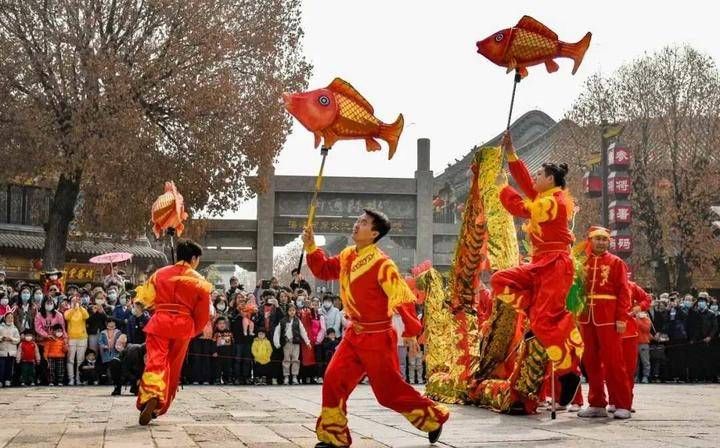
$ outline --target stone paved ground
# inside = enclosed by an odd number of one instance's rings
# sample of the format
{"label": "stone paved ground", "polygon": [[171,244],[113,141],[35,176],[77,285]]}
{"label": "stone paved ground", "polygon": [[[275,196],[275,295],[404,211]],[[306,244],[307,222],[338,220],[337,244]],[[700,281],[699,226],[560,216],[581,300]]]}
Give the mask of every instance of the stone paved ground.
{"label": "stone paved ground", "polygon": [[[105,387],[25,388],[0,389],[0,447],[173,447],[252,447],[259,448],[312,447],[316,442],[313,432],[315,417],[319,409],[320,391],[319,386],[281,386],[253,387],[189,386],[180,392],[169,414],[155,421],[148,427],[138,427],[133,396],[109,397],[110,389]],[[720,447],[720,385],[638,385],[636,389],[636,413],[630,421],[582,420],[571,414],[561,413],[556,421],[550,421],[548,413],[530,417],[503,416],[475,407],[453,406],[451,419],[446,425],[439,447],[479,447],[489,446],[532,447],[540,446],[563,447]],[[424,434],[411,427],[401,416],[378,406],[368,386],[359,386],[349,402],[350,422],[356,447],[428,447]]]}

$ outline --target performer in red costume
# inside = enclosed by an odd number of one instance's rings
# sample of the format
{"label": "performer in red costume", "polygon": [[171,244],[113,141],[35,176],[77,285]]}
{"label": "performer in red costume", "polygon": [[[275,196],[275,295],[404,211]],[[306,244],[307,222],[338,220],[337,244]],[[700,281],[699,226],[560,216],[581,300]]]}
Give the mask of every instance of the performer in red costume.
{"label": "performer in red costume", "polygon": [[[635,374],[636,374],[638,358],[639,336],[637,318],[637,313],[644,311],[648,311],[652,300],[651,296],[638,285],[631,281],[629,281],[631,308],[627,321],[627,327],[621,338],[622,342],[622,349],[626,372],[628,379],[628,386],[630,390],[630,409],[632,412],[632,404],[634,397]],[[607,411],[616,412],[616,407],[612,401]]]}
{"label": "performer in red costume", "polygon": [[137,407],[141,412],[139,419],[140,425],[147,425],[153,418],[166,413],[176,394],[182,367],[190,339],[202,331],[209,319],[211,285],[195,270],[199,264],[203,249],[191,240],[181,240],[177,246],[177,264],[164,267],[155,272],[140,289],[136,298],[147,306],[154,308],[154,314],[144,330],[146,334],[146,353],[145,369],[141,379],[137,401]]}
{"label": "performer in red costume", "polygon": [[342,340],[326,370],[322,391],[322,410],[316,425],[316,432],[319,442],[315,448],[350,446],[352,441],[347,424],[346,402],[349,396],[364,375],[368,376],[373,391],[380,404],[402,414],[419,430],[426,432],[431,443],[435,443],[439,438],[443,425],[449,416],[448,408],[424,397],[402,379],[396,352],[397,337],[391,323],[393,312],[399,313],[405,326],[404,339],[412,352],[417,350],[416,336],[423,330],[415,312],[415,297],[399,272],[394,262],[374,244],[390,231],[391,223],[383,213],[366,209],[354,225],[352,235],[355,245],[347,247],[336,256],[328,257],[323,250],[316,247],[312,228],[306,228],[303,234],[308,266],[316,277],[325,280],[339,280],[344,312],[351,323],[344,333]]}
{"label": "performer in red costume", "polygon": [[628,316],[630,309],[630,289],[628,284],[626,264],[619,258],[608,252],[610,237],[610,230],[594,225],[588,232],[588,256],[585,265],[587,305],[578,319],[586,349],[582,360],[586,371],[589,385],[588,401],[590,406],[579,412],[578,417],[607,417],[605,387],[606,382],[610,401],[617,407],[615,418],[626,419],[631,417],[631,395],[623,356],[621,335],[626,331]]}
{"label": "performer in red costume", "polygon": [[515,181],[527,198],[523,199],[515,189],[508,185],[504,174],[499,175],[497,183],[503,187],[500,193],[500,199],[504,207],[514,216],[529,219],[524,229],[532,243],[532,262],[509,269],[496,272],[491,278],[491,286],[494,296],[528,315],[532,331],[545,348],[561,385],[559,405],[564,406],[571,402],[579,384],[579,363],[583,348],[583,342],[572,315],[565,307],[566,297],[573,281],[574,270],[570,255],[570,248],[574,238],[568,226],[574,208],[571,197],[565,190],[565,176],[568,170],[566,164],[544,163],[533,178],[525,165],[517,156],[513,147],[509,132],[505,132],[502,144],[508,158],[510,171]]}

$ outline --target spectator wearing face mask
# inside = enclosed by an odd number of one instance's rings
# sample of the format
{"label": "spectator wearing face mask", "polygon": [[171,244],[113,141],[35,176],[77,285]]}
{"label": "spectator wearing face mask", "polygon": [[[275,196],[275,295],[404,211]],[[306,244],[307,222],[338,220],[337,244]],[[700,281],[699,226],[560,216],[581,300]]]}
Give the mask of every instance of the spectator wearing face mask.
{"label": "spectator wearing face mask", "polygon": [[103,291],[96,291],[93,297],[93,303],[91,303],[88,310],[89,312],[89,317],[86,322],[86,330],[88,334],[88,348],[96,353],[100,353],[99,349],[98,340],[101,332],[105,329],[108,318],[108,309],[105,304],[105,295]]}
{"label": "spectator wearing face mask", "polygon": [[4,314],[13,313],[15,308],[10,304],[10,296],[9,287],[2,285],[4,286],[0,286],[0,319],[6,315]]}
{"label": "spectator wearing face mask", "polygon": [[32,330],[28,329],[22,333],[22,340],[19,345],[18,348],[16,360],[20,367],[20,386],[35,386],[36,382],[36,367],[41,363],[41,357],[38,345],[34,340],[34,334]]}
{"label": "spectator wearing face mask", "polygon": [[112,313],[113,318],[117,324],[119,330],[124,333],[127,331],[127,327],[128,321],[131,315],[131,311],[130,307],[128,303],[128,296],[125,292],[119,296],[119,297],[115,306]]}
{"label": "spectator wearing face mask", "polygon": [[19,298],[19,302],[14,313],[16,326],[21,333],[29,329],[34,331],[35,316],[38,311],[38,307],[32,299],[32,289],[29,285],[25,285],[20,289]]}
{"label": "spectator wearing face mask", "polygon": [[51,386],[61,386],[64,384],[65,368],[65,360],[68,349],[67,337],[63,326],[56,324],[51,327],[51,336],[44,341],[44,356],[48,364],[48,384]]}
{"label": "spectator wearing face mask", "polygon": [[111,285],[111,286],[107,288],[107,303],[110,307],[114,309],[114,308],[118,303],[119,293],[119,289],[116,285]]}
{"label": "spectator wearing face mask", "polygon": [[86,326],[89,314],[85,308],[80,305],[80,296],[76,296],[71,299],[71,308],[63,313],[67,324],[68,340],[67,371],[70,386],[80,383],[80,376],[79,368],[85,357],[85,353],[88,347],[88,336]]}
{"label": "spectator wearing face mask", "polygon": [[688,318],[689,339],[691,343],[689,352],[688,360],[690,371],[690,377],[691,381],[696,382],[701,381],[705,382],[714,380],[716,375],[713,370],[711,342],[718,332],[718,324],[716,316],[709,310],[707,292],[703,295],[699,296],[696,307],[691,313]]}
{"label": "spectator wearing face mask", "polygon": [[59,325],[65,338],[66,334],[65,329],[65,323],[63,315],[57,311],[57,305],[54,298],[50,297],[46,297],[43,301],[38,314],[35,319],[35,331],[38,337],[38,342],[43,343],[49,339],[55,339],[55,337],[52,330],[55,325]]}
{"label": "spectator wearing face mask", "polygon": [[133,344],[141,344],[145,342],[145,334],[143,330],[149,321],[150,317],[149,313],[146,311],[142,302],[136,300],[131,309],[131,315],[128,320],[127,329],[127,335],[128,343]]}
{"label": "spectator wearing face mask", "polygon": [[330,295],[325,295],[323,299],[322,309],[321,312],[325,320],[325,325],[328,330],[332,328],[338,337],[341,333],[342,317],[341,313],[333,304],[333,297]]}
{"label": "spectator wearing face mask", "polygon": [[668,333],[669,339],[667,347],[668,379],[677,382],[686,382],[688,379],[687,353],[688,349],[687,344],[688,341],[686,323],[692,303],[691,300],[683,299],[679,304],[675,301],[671,300],[669,304],[669,312]]}
{"label": "spectator wearing face mask", "polygon": [[32,299],[32,303],[37,307],[38,311],[40,310],[42,302],[45,296],[42,290],[39,286],[35,286],[33,290]]}
{"label": "spectator wearing face mask", "polygon": [[20,334],[17,328],[14,324],[14,313],[6,313],[0,324],[0,383],[5,387],[10,387],[13,376],[13,369],[17,355],[17,347],[20,342]]}
{"label": "spectator wearing face mask", "polygon": [[107,370],[112,359],[117,356],[116,343],[119,337],[122,333],[116,328],[116,324],[114,320],[108,320],[106,324],[106,329],[101,332],[98,340],[98,344],[100,349],[100,356],[102,363],[99,370],[101,377]]}

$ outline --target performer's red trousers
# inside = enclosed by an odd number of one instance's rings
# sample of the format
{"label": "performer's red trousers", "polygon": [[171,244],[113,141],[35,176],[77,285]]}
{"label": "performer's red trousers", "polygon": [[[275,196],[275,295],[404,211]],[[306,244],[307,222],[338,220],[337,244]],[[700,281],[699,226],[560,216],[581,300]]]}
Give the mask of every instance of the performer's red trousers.
{"label": "performer's red trousers", "polygon": [[623,356],[621,336],[616,329],[615,322],[606,325],[581,324],[582,337],[585,344],[585,349],[582,361],[586,371],[589,387],[588,400],[590,407],[606,407],[608,403],[605,392],[605,384],[607,381],[607,388],[610,401],[619,409],[631,410],[631,394],[628,382],[625,360]]}
{"label": "performer's red trousers", "polygon": [[638,344],[638,336],[633,336],[635,337],[622,338],[622,349],[628,381],[628,385],[630,392],[630,404],[631,408],[634,398],[634,390],[636,369],[637,369],[639,345]]}
{"label": "performer's red trousers", "polygon": [[497,272],[492,276],[490,281],[493,293],[496,298],[527,314],[530,322],[531,329],[546,350],[549,358],[554,364],[556,376],[577,371],[583,350],[583,342],[572,315],[566,308],[566,298],[573,281],[574,269],[568,253],[554,252],[533,258],[533,262]]}
{"label": "performer's red trousers", "polygon": [[372,390],[380,404],[402,414],[412,424],[421,431],[430,432],[440,427],[450,416],[447,408],[424,397],[415,389],[404,381],[400,373],[397,351],[397,336],[392,328],[381,332],[356,334],[352,327],[345,331],[344,336],[326,371],[322,388],[322,411],[317,421],[316,434],[320,441],[339,446],[350,446],[352,441],[347,424],[346,402],[349,396],[361,379],[367,374]]}
{"label": "performer's red trousers", "polygon": [[169,339],[153,334],[146,334],[146,354],[145,369],[140,384],[136,406],[138,410],[142,410],[146,402],[153,397],[158,398],[160,406],[155,411],[158,416],[166,413],[176,394],[183,365],[190,339]]}

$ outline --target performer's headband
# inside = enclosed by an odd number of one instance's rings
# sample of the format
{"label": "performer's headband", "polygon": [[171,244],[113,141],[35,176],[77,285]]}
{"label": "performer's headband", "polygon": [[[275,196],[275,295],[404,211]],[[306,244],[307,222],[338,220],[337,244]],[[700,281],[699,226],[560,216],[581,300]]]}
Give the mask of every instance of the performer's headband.
{"label": "performer's headband", "polygon": [[591,228],[590,232],[588,234],[588,238],[592,238],[598,236],[603,236],[607,238],[610,238],[610,232],[608,229],[601,227],[593,227],[595,228]]}

